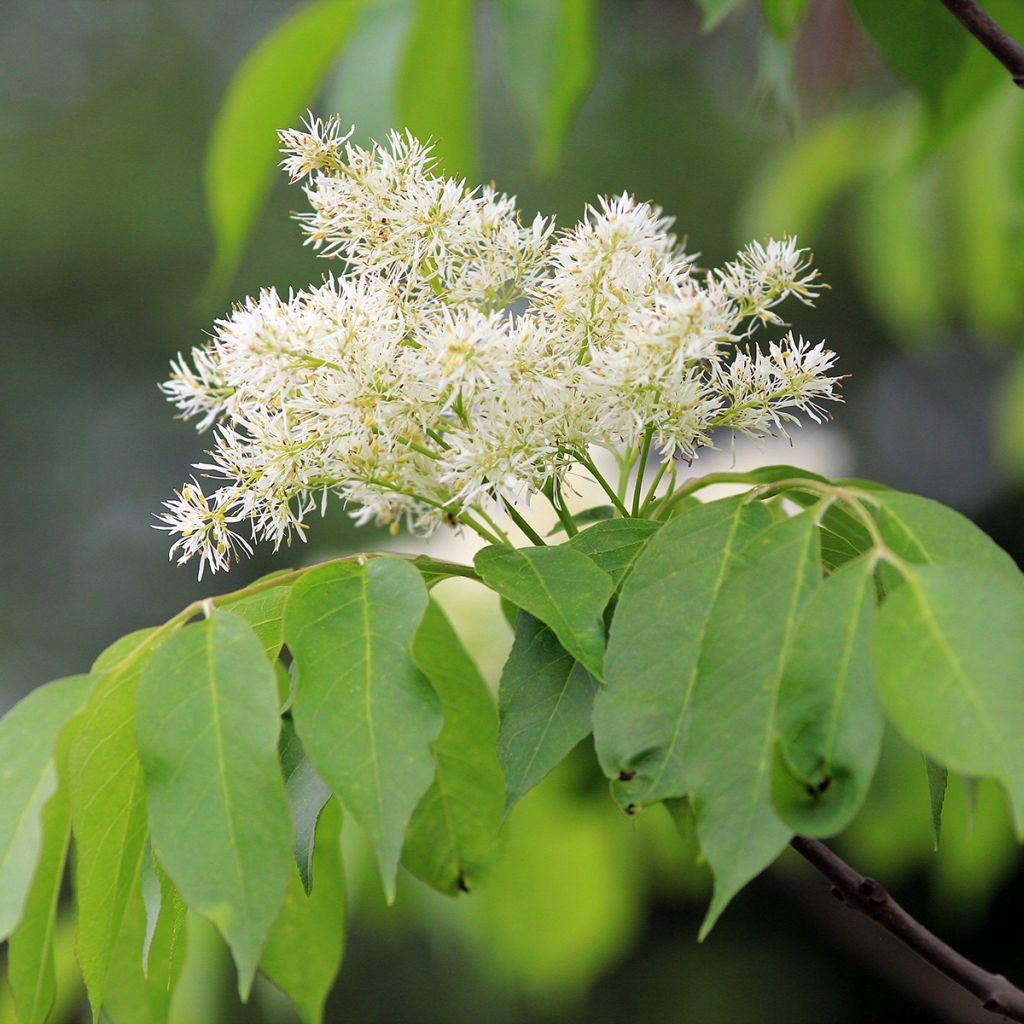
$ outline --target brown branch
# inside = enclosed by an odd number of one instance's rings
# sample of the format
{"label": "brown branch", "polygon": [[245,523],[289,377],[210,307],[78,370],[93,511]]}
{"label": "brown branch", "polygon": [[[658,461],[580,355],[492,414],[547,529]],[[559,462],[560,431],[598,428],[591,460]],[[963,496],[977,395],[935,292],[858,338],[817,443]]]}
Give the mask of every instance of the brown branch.
{"label": "brown branch", "polygon": [[820,841],[798,836],[791,841],[791,846],[832,883],[834,896],[879,924],[930,964],[976,997],[984,1009],[1016,1022],[1024,1022],[1024,993],[1001,975],[995,975],[979,967],[946,944],[905,911],[879,883],[858,873]]}
{"label": "brown branch", "polygon": [[982,43],[1004,66],[1010,73],[1016,85],[1024,89],[1024,47],[1013,38],[974,0],[940,0],[944,5],[972,35]]}

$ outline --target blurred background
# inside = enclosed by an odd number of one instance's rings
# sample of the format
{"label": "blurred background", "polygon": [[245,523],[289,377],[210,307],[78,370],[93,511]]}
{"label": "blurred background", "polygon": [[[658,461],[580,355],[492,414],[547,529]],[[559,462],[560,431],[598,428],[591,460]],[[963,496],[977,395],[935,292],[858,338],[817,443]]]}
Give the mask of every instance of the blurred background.
{"label": "blurred background", "polygon": [[[1004,72],[931,0],[905,5],[942,20],[933,41],[908,14],[889,53],[866,4],[827,0],[788,4],[669,0],[324,0],[301,8],[290,0],[8,0],[0,42],[0,314],[3,361],[0,410],[0,710],[43,681],[83,670],[106,644],[129,630],[161,621],[202,593],[236,588],[265,571],[384,541],[372,528],[358,533],[336,509],[299,552],[261,553],[226,579],[203,581],[168,563],[165,536],[151,529],[152,515],[202,454],[202,439],[174,418],[156,388],[173,354],[191,348],[232,301],[266,286],[306,286],[324,273],[289,214],[304,201],[273,169],[273,128],[296,123],[305,106],[358,123],[360,140],[402,126],[438,136],[447,168],[516,194],[526,215],[542,209],[571,224],[597,194],[629,190],[676,215],[678,233],[713,267],[751,238],[788,231],[813,248],[829,290],[813,311],[793,311],[799,331],[836,349],[848,378],[833,424],[795,434],[792,447],[740,445],[737,460],[792,463],[833,475],[861,475],[945,501],[969,515],[1019,559],[1024,555],[1024,97]],[[632,821],[619,815],[583,749],[523,802],[509,821],[505,856],[480,892],[451,902],[406,877],[396,907],[385,911],[358,836],[348,834],[349,949],[326,1020],[370,1024],[606,1022],[746,1022],[977,1021],[990,1015],[829,897],[826,884],[788,856],[746,890],[703,946],[695,943],[709,879],[659,807]],[[923,764],[892,736],[868,806],[836,846],[862,871],[880,878],[954,946],[1020,983],[1024,978],[1020,915],[1024,875],[1000,793],[982,786],[973,812],[959,782],[952,781],[941,846],[934,850]],[[297,1021],[292,1009],[267,983],[240,1008],[226,952],[204,924],[193,921],[189,962],[174,1008],[176,1024]],[[493,682],[509,640],[471,583],[437,591]],[[66,934],[63,938],[60,1021],[85,1021]],[[1024,3],[986,4],[1013,25],[1024,20]],[[734,458],[725,448],[694,469],[721,468]]]}

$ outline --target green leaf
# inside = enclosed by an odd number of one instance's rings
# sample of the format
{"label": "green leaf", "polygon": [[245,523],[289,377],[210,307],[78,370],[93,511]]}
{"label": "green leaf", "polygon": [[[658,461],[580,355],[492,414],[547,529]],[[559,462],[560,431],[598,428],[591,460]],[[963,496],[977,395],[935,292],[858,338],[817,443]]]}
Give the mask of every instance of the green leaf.
{"label": "green leaf", "polygon": [[55,752],[61,732],[79,709],[96,680],[94,676],[82,675],[51,682],[33,691],[15,705],[0,721],[0,790],[4,794],[0,806],[0,940],[9,936],[21,920],[44,842],[44,809],[59,787]]}
{"label": "green leaf", "polygon": [[925,756],[924,760],[928,784],[930,811],[930,822],[935,848],[938,849],[941,835],[942,819],[948,780],[948,771],[943,767]]}
{"label": "green leaf", "polygon": [[761,530],[771,525],[771,515],[760,503],[745,503],[743,495],[691,507],[664,525],[648,542],[622,589],[611,628],[606,663],[606,684],[596,696],[593,724],[598,758],[606,775],[615,781],[613,791],[621,805],[635,808],[687,792],[681,764],[687,721],[706,626],[719,591],[736,561],[737,554]]}
{"label": "green leaf", "polygon": [[596,66],[596,0],[502,0],[498,10],[505,74],[515,101],[533,139],[533,163],[541,174],[551,174],[556,168],[573,118],[594,77]]}
{"label": "green leaf", "polygon": [[437,151],[448,174],[472,178],[475,161],[475,109],[473,0],[414,0],[413,22],[409,30],[397,88],[398,127],[409,130],[421,140],[431,136],[438,139]]}
{"label": "green leaf", "polygon": [[569,543],[571,547],[583,553],[612,578],[616,590],[620,588],[653,534],[661,527],[660,523],[642,519],[616,519],[606,522],[602,522],[576,535]]}
{"label": "green leaf", "polygon": [[849,0],[861,24],[891,69],[933,106],[938,103],[944,88],[966,55],[970,38],[951,15],[932,0],[904,0],[897,4],[889,0]]}
{"label": "green leaf", "polygon": [[590,732],[594,696],[599,687],[597,680],[565,650],[551,630],[526,612],[520,611],[516,619],[514,645],[502,673],[499,691],[499,719],[498,752],[506,787],[505,807],[507,811],[530,789],[549,773]]}
{"label": "green leaf", "polygon": [[213,921],[231,948],[238,970],[238,989],[242,1000],[247,998],[266,935],[278,913],[286,892],[292,842],[288,804],[277,756],[279,725],[277,683],[259,638],[241,618],[219,608],[205,621],[184,627],[157,650],[144,671],[138,695],[137,737],[145,778],[153,851],[189,908]]}
{"label": "green leaf", "polygon": [[765,21],[771,32],[779,39],[786,42],[792,41],[804,19],[810,0],[762,0],[762,10]]}
{"label": "green leaf", "polygon": [[413,656],[418,668],[429,678],[442,703],[444,724],[434,747],[437,765],[435,780],[418,804],[410,822],[402,858],[406,868],[423,881],[449,896],[472,890],[485,877],[497,855],[505,788],[496,752],[497,718],[494,702],[482,676],[438,604],[431,601],[413,641]]}
{"label": "green leaf", "polygon": [[1018,579],[1020,573],[1013,559],[989,537],[968,519],[944,505],[920,496],[889,490],[871,491],[871,496],[879,505],[877,516],[879,528],[886,543],[900,558],[912,563],[937,563],[962,562]]}
{"label": "green leaf", "polygon": [[[592,524],[614,519],[616,515],[616,508],[611,505],[599,505],[584,510],[570,517],[577,527],[584,527]],[[561,522],[557,522],[545,536],[555,536],[565,531],[565,525]]]}
{"label": "green leaf", "polygon": [[344,945],[344,881],[340,845],[341,817],[337,801],[331,800],[324,808],[317,825],[313,868],[316,883],[311,892],[307,892],[297,872],[292,870],[284,905],[269,934],[259,968],[294,1004],[305,1024],[319,1024],[323,1019],[323,1008],[340,966]]}
{"label": "green leaf", "polygon": [[363,7],[362,0],[315,0],[290,13],[248,53],[231,80],[211,133],[204,170],[206,197],[217,247],[216,257],[206,287],[208,297],[215,300],[230,281],[268,192],[278,155],[276,130],[294,125],[313,99],[326,74],[353,31]]}
{"label": "green leaf", "polygon": [[772,803],[772,755],[778,723],[776,713],[783,674],[803,606],[819,580],[821,571],[816,526],[811,511],[767,527],[743,550],[740,567],[726,579],[709,618],[700,661],[682,767],[695,806],[701,847],[714,874],[714,895],[700,934],[704,937],[733,896],[779,854],[792,834],[776,815]]}
{"label": "green leaf", "polygon": [[160,911],[151,937],[141,876],[130,893],[120,930],[112,951],[109,972],[110,983],[103,996],[103,1016],[114,1024],[167,1024],[173,990],[184,967],[186,946],[184,905],[175,897],[168,881],[165,902],[162,893]]}
{"label": "green leaf", "polygon": [[704,13],[703,31],[708,32],[712,30],[729,14],[744,7],[747,0],[697,0],[698,4]]}
{"label": "green leaf", "polygon": [[280,758],[291,808],[295,838],[293,853],[304,889],[307,893],[311,892],[315,837],[318,819],[331,794],[331,790],[323,781],[305,753],[292,722],[286,719],[282,724],[279,750]]}
{"label": "green leaf", "polygon": [[69,788],[75,849],[74,874],[78,913],[76,953],[95,1017],[103,1001],[112,956],[129,902],[139,878],[145,844],[146,826],[143,779],[134,730],[137,693],[142,672],[152,654],[156,630],[146,630],[124,636],[100,655],[93,669],[108,669],[91,694],[71,746],[69,757]]}
{"label": "green leaf", "polygon": [[1021,689],[1021,675],[1024,664],[1024,584],[1006,574],[978,565],[915,566],[903,585],[890,594],[881,607],[876,631],[875,654],[879,691],[890,719],[909,741],[938,763],[965,775],[997,778],[1009,793],[1018,834],[1024,836],[1024,700]]}
{"label": "green leaf", "polygon": [[430,599],[417,569],[398,558],[376,558],[365,562],[336,563],[311,572],[295,585],[285,616],[285,636],[298,668],[298,684],[292,712],[296,729],[310,760],[367,833],[376,852],[388,902],[393,900],[396,873],[406,825],[434,775],[433,743],[442,725],[438,697],[412,660],[411,643]]}
{"label": "green leaf", "polygon": [[155,860],[151,848],[144,857],[142,876],[142,893],[146,916],[146,925],[142,953],[142,971],[147,980],[152,976],[165,982],[165,987],[170,989],[183,966],[184,957],[183,944],[186,940],[187,907],[166,873]]}
{"label": "green leaf", "polygon": [[264,648],[269,662],[275,662],[283,645],[283,618],[284,608],[291,591],[291,587],[283,585],[243,596],[239,599],[222,606],[246,622],[256,634]]}
{"label": "green leaf", "polygon": [[840,833],[854,817],[864,800],[880,754],[884,718],[875,693],[871,657],[875,586],[871,562],[863,557],[846,565],[822,584],[809,599],[798,624],[784,668],[779,694],[777,754],[773,785],[774,805],[783,821],[800,834],[825,837]]}
{"label": "green leaf", "polygon": [[70,812],[65,785],[61,785],[42,813],[42,844],[38,862],[25,903],[22,921],[10,936],[8,948],[8,980],[20,1024],[43,1024],[49,1014],[55,1000],[57,985],[54,955],[54,935],[57,924],[57,911],[70,835]]}
{"label": "green leaf", "polygon": [[551,628],[565,649],[594,675],[600,678],[605,642],[603,615],[614,590],[613,579],[577,548],[565,545],[520,549],[491,546],[478,552],[474,560],[478,572],[486,585]]}

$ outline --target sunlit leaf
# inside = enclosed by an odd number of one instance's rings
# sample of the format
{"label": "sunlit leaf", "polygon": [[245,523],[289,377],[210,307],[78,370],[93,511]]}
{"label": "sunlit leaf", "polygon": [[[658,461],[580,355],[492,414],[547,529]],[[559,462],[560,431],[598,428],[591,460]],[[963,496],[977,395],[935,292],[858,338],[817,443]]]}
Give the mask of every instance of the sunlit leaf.
{"label": "sunlit leaf", "polygon": [[211,133],[205,167],[205,183],[207,202],[217,245],[216,258],[207,283],[208,298],[217,299],[230,280],[268,192],[277,159],[277,130],[294,126],[313,99],[330,66],[339,54],[357,23],[364,0],[315,0],[290,13],[249,52],[231,80]]}
{"label": "sunlit leaf", "polygon": [[291,862],[292,834],[288,804],[277,755],[279,724],[277,684],[259,638],[242,619],[225,610],[217,610],[205,621],[184,627],[160,647],[145,669],[139,691],[136,729],[144,771],[153,852],[189,908],[213,920],[229,945],[238,968],[238,989],[243,999],[247,997],[265,939],[284,898]]}
{"label": "sunlit leaf", "polygon": [[344,911],[345,895],[340,846],[341,815],[337,802],[331,799],[324,808],[316,828],[316,839],[312,870],[315,883],[311,891],[307,892],[296,870],[292,870],[285,902],[268,936],[260,963],[260,970],[293,1002],[305,1024],[319,1024],[323,1019],[323,1008],[340,966],[344,945]]}
{"label": "sunlit leaf", "polygon": [[441,698],[444,723],[434,747],[437,764],[436,778],[415,809],[409,826],[402,860],[405,867],[422,880],[448,895],[471,890],[486,876],[497,854],[505,788],[496,752],[497,718],[494,702],[482,676],[438,604],[430,602],[413,642],[413,658]]}
{"label": "sunlit leaf", "polygon": [[557,546],[517,549],[492,546],[478,552],[474,560],[478,572],[486,585],[548,626],[568,652],[594,675],[600,677],[605,645],[604,612],[614,590],[613,579],[581,551],[567,544]]}
{"label": "sunlit leaf", "polygon": [[890,719],[909,740],[939,764],[966,775],[998,779],[1009,793],[1019,836],[1024,833],[1024,700],[1020,684],[1024,659],[1024,583],[1018,578],[973,563],[913,567],[906,579],[883,603],[876,631],[875,655],[880,695]]}
{"label": "sunlit leaf", "polygon": [[339,794],[347,811],[362,825],[374,846],[388,899],[393,899],[395,878],[406,827],[413,811],[434,777],[433,743],[441,729],[440,703],[429,681],[415,665],[410,648],[430,598],[418,570],[398,558],[376,558],[363,563],[351,562],[328,565],[311,572],[296,584],[286,610],[285,636],[298,668],[298,686],[292,712],[296,729],[306,752],[325,781]]}
{"label": "sunlit leaf", "polygon": [[432,136],[438,140],[437,150],[446,172],[453,175],[471,177],[476,163],[474,55],[474,3],[470,0],[414,0],[413,22],[408,32],[397,92],[398,129],[407,129],[422,140]]}
{"label": "sunlit leaf", "polygon": [[272,662],[277,659],[283,644],[283,611],[291,590],[290,586],[279,586],[251,593],[223,606],[230,612],[244,620],[256,634],[262,643],[268,659]]}
{"label": "sunlit leaf", "polygon": [[735,893],[776,858],[793,833],[777,817],[771,801],[772,754],[777,728],[777,706],[784,670],[804,605],[818,583],[821,573],[817,534],[812,512],[773,524],[754,538],[741,553],[741,566],[726,579],[708,620],[692,700],[692,711],[681,766],[696,812],[701,847],[715,877],[714,895],[701,931],[704,937]]}
{"label": "sunlit leaf", "polygon": [[19,925],[44,841],[43,823],[45,806],[58,789],[58,771],[54,758],[59,736],[70,718],[80,709],[96,679],[85,675],[59,680],[37,688],[12,708],[0,721],[0,790],[4,794],[0,806],[0,939],[7,937]]}
{"label": "sunlit leaf", "polygon": [[875,583],[870,561],[864,557],[848,564],[824,582],[809,599],[800,618],[784,666],[778,701],[777,719],[778,737],[773,789],[774,806],[785,823],[803,835],[830,836],[843,830],[859,809],[867,793],[880,752],[884,718],[875,693],[870,651],[874,621]]}
{"label": "sunlit leaf", "polygon": [[688,792],[681,765],[688,717],[706,626],[718,595],[740,552],[757,532],[771,524],[771,515],[759,502],[747,503],[741,496],[692,507],[670,521],[650,539],[624,585],[613,620],[606,659],[606,684],[597,694],[594,710],[595,747],[603,770],[613,780],[616,799],[623,805],[637,807]]}

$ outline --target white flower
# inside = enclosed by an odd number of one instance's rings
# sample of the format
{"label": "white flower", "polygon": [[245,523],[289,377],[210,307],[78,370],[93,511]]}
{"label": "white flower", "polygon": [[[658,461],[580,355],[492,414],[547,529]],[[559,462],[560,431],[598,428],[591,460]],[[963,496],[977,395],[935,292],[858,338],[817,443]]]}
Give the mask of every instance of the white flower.
{"label": "white flower", "polygon": [[247,522],[254,538],[277,546],[305,536],[308,517],[335,495],[358,521],[428,533],[442,524],[467,524],[488,536],[506,506],[525,508],[538,491],[556,499],[570,472],[592,471],[587,451],[594,445],[622,455],[627,468],[646,445],[666,458],[694,458],[718,426],[751,433],[783,432],[800,411],[820,420],[823,401],[835,398],[834,354],[789,335],[761,350],[748,345],[758,326],[780,322],[774,308],[790,294],[807,303],[817,295],[816,274],[794,239],[750,245],[722,269],[698,273],[659,209],[624,194],[587,207],[580,224],[555,235],[552,221],[539,215],[525,225],[512,197],[436,174],[430,145],[394,132],[383,145],[355,146],[336,120],[309,120],[304,131],[281,132],[283,165],[293,180],[303,179],[313,212],[300,218],[309,243],[322,255],[339,259],[342,273],[286,298],[267,288],[216,322],[211,341],[174,360],[163,391],[183,416],[214,432],[208,460],[196,465],[216,486],[208,498],[193,479],[166,506],[158,527],[176,537],[171,556],[199,559],[200,571],[225,569],[249,545],[232,527]]}

